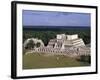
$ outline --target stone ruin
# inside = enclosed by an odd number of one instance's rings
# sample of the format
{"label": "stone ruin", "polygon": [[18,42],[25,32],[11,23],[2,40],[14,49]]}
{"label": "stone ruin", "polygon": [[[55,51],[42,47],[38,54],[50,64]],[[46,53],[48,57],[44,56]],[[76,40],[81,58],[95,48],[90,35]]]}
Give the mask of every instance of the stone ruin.
{"label": "stone ruin", "polygon": [[42,40],[34,38],[27,39],[24,43],[24,47],[28,44],[29,40],[33,40],[35,43],[39,42],[41,44],[40,47],[36,47],[30,52],[32,53],[36,53],[34,52],[39,53],[44,53],[48,54],[52,55],[50,54],[59,55],[57,54],[62,55],[76,56],[79,55],[90,55],[90,47],[86,47],[85,43],[84,43],[83,39],[78,37],[78,34],[70,35],[61,34],[57,34],[55,39],[52,39],[49,41],[47,46],[44,46],[44,44]]}

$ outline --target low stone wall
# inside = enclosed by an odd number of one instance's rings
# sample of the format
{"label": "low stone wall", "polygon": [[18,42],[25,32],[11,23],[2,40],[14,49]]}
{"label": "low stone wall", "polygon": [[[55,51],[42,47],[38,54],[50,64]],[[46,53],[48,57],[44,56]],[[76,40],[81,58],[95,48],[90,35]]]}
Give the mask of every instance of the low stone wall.
{"label": "low stone wall", "polygon": [[52,54],[59,55],[64,55],[75,56],[86,55],[90,55],[90,48],[86,47],[74,48],[68,48],[61,50],[63,49],[57,48],[53,48],[41,47],[42,48],[37,48],[34,50],[32,51],[35,52],[40,53],[44,53],[52,55]]}

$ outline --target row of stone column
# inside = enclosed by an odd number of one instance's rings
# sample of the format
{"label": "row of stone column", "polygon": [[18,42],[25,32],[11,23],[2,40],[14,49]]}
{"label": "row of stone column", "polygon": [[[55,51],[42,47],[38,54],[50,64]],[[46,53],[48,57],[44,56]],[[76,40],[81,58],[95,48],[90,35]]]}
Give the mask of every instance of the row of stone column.
{"label": "row of stone column", "polygon": [[61,53],[73,55],[75,54],[78,55],[90,55],[90,50],[82,50],[82,51],[79,49],[73,49],[75,48],[71,49],[69,48],[62,50],[59,48],[39,48],[35,51],[37,52],[48,53],[55,53],[53,54]]}

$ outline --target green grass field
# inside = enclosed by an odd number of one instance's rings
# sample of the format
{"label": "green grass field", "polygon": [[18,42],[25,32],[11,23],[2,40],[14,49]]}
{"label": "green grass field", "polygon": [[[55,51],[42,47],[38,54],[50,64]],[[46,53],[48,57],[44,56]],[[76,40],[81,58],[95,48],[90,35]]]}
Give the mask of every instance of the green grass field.
{"label": "green grass field", "polygon": [[65,56],[58,55],[50,56],[45,56],[42,54],[43,55],[39,54],[26,54],[28,55],[24,55],[23,58],[23,69],[34,69],[38,68],[36,69],[41,68],[49,68],[64,67],[74,67],[85,66],[89,66],[89,64],[87,63],[82,62],[78,61],[74,58],[69,57]]}

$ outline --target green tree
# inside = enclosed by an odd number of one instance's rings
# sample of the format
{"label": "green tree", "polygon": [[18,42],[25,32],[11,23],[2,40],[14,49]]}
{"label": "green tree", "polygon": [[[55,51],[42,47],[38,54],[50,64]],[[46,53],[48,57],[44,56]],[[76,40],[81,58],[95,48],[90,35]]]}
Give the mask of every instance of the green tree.
{"label": "green tree", "polygon": [[34,40],[29,40],[29,44],[28,42],[25,48],[26,49],[33,49],[35,45],[36,44],[32,41]]}
{"label": "green tree", "polygon": [[89,63],[90,65],[91,61],[91,56],[87,55],[89,56],[82,55],[81,57],[80,55],[80,61]]}
{"label": "green tree", "polygon": [[40,42],[37,42],[36,45],[36,47],[40,47],[41,43],[40,45]]}

